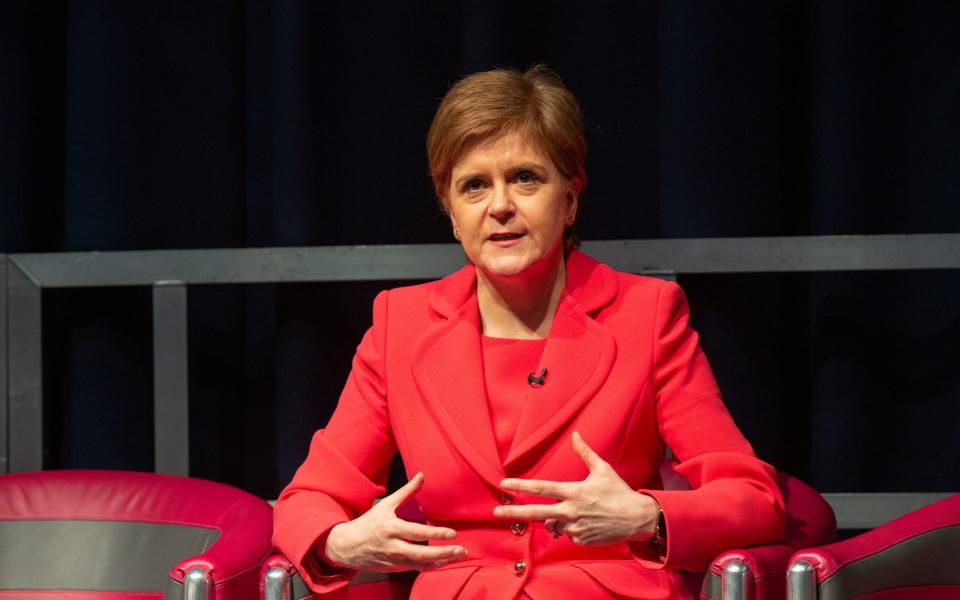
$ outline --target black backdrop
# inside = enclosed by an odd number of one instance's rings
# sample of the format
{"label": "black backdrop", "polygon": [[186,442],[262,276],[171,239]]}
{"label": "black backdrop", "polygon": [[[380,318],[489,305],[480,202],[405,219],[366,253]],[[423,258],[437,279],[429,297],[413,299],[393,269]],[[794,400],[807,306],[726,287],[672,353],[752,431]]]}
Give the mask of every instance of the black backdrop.
{"label": "black backdrop", "polygon": [[[0,252],[439,242],[452,240],[431,196],[423,148],[426,129],[439,97],[459,75],[500,65],[521,67],[543,60],[558,70],[581,102],[588,128],[590,185],[580,230],[584,239],[943,232],[960,232],[960,5],[952,1],[890,2],[752,0],[740,2],[519,2],[467,0],[460,2],[27,2],[3,2],[0,18]],[[956,491],[960,486],[960,279],[956,271],[798,275],[701,276],[681,278],[726,401],[761,457],[827,491]],[[310,433],[331,413],[356,343],[370,320],[370,299],[384,283],[190,288],[192,474],[232,483],[274,498],[305,453]],[[46,390],[51,405],[47,467],[152,468],[149,290],[59,291],[45,294]]]}

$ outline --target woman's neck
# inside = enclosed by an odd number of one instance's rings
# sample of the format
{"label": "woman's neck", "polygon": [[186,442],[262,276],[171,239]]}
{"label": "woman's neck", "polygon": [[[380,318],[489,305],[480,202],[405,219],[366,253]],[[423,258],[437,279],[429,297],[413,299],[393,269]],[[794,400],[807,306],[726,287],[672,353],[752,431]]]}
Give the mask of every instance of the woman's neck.
{"label": "woman's neck", "polygon": [[547,258],[541,264],[533,265],[522,273],[509,277],[492,278],[478,268],[477,272],[477,289],[479,310],[484,334],[493,337],[524,339],[546,338],[548,334],[565,284],[565,267],[562,249],[557,255]]}

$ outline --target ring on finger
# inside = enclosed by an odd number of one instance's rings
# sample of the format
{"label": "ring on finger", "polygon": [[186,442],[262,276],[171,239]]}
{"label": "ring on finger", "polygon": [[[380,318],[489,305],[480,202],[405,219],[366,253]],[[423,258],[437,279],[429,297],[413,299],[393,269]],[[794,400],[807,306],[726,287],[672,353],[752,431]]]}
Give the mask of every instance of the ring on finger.
{"label": "ring on finger", "polygon": [[562,529],[559,520],[552,520],[552,524],[549,528],[551,532],[554,539],[559,538],[562,534]]}

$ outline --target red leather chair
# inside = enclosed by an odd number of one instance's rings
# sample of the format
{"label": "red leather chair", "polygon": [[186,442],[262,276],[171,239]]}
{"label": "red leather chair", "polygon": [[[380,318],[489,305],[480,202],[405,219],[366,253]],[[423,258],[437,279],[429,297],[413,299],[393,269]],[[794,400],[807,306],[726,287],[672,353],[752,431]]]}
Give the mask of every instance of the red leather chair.
{"label": "red leather chair", "polygon": [[36,600],[130,600],[163,599],[251,600],[257,597],[259,569],[271,550],[272,511],[265,501],[233,487],[209,481],[145,473],[110,471],[46,471],[0,475],[0,597]]}
{"label": "red leather chair", "polygon": [[[705,600],[782,600],[785,596],[785,577],[790,556],[800,548],[826,543],[836,539],[836,523],[832,509],[815,490],[793,477],[779,473],[779,484],[786,502],[787,518],[786,536],[782,543],[725,552],[715,559],[706,573],[681,573],[692,595]],[[299,576],[291,562],[278,553],[267,560],[262,569],[261,586],[262,600],[301,600],[307,598],[338,600],[402,600],[408,597],[416,572],[383,574],[361,573],[348,586],[331,594],[313,595]],[[683,489],[687,484],[666,466],[660,470],[666,489]],[[417,509],[408,504],[403,507],[407,514],[397,514],[406,520],[417,520]]]}
{"label": "red leather chair", "polygon": [[788,598],[795,600],[849,600],[853,599],[886,600],[960,600],[960,493],[914,511],[858,536],[828,545],[806,549],[794,554],[790,560],[788,580]]}

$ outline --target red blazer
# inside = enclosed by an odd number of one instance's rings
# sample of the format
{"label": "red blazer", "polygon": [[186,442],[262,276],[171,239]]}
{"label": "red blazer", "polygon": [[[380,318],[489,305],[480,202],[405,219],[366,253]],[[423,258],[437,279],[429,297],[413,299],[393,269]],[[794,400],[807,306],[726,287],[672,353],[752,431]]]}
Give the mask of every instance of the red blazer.
{"label": "red blazer", "polygon": [[[469,551],[466,559],[417,576],[413,598],[511,598],[524,589],[533,598],[587,598],[619,595],[631,598],[685,597],[687,593],[674,569],[703,570],[710,559],[726,548],[776,541],[783,536],[784,508],[773,469],[757,458],[725,409],[709,366],[688,323],[689,309],[682,291],[675,283],[615,271],[575,250],[567,258],[567,280],[540,363],[548,372],[545,385],[529,390],[511,450],[503,462],[498,453],[485,396],[475,269],[469,265],[439,281],[381,292],[374,302],[373,323],[358,347],[351,373],[329,424],[313,436],[308,457],[279,497],[275,511],[274,544],[297,564],[309,585],[318,592],[345,585],[353,573],[323,576],[309,550],[334,524],[357,517],[383,492],[389,461],[400,450],[409,476],[423,471],[425,484],[416,498],[429,522],[458,529],[456,541]],[[510,522],[494,518],[491,511],[506,498],[497,485],[505,476],[566,481],[584,480],[588,471],[571,446],[571,434],[575,429],[631,486],[655,497],[663,508],[669,537],[665,553],[648,543],[625,543],[601,548],[576,546],[565,536],[555,540],[538,521],[513,531]],[[676,469],[691,485],[691,491],[662,491],[658,470],[668,445],[679,463]],[[545,503],[549,499],[516,493],[516,503]]]}

